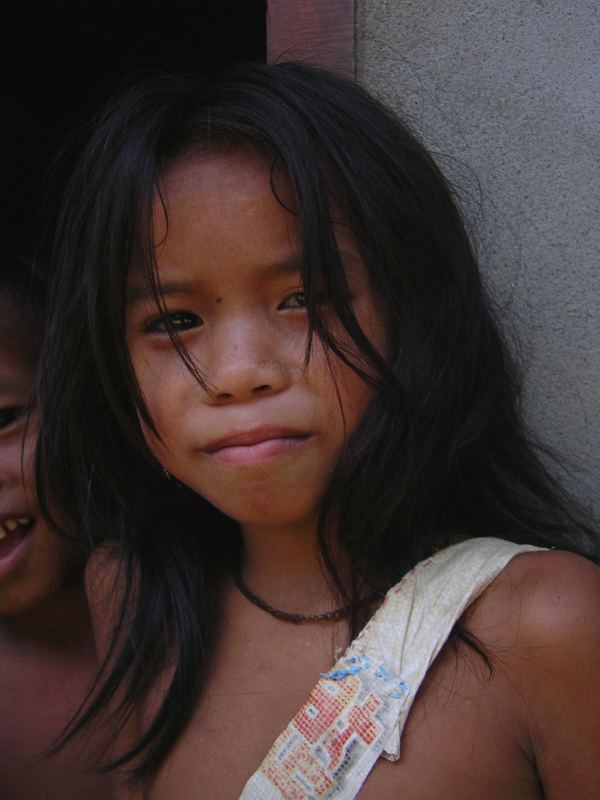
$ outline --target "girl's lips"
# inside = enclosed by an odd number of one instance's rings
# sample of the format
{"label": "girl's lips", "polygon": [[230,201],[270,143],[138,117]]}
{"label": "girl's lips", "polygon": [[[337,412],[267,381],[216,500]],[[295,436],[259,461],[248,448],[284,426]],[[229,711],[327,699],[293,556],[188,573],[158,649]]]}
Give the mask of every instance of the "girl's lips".
{"label": "girl's lips", "polygon": [[231,432],[205,445],[203,449],[207,452],[211,453],[227,447],[246,446],[256,445],[267,440],[283,438],[306,438],[309,434],[305,431],[299,430],[290,426],[278,425],[265,425],[253,428],[249,428]]}
{"label": "girl's lips", "polygon": [[233,465],[252,464],[294,451],[303,445],[309,437],[305,435],[276,436],[249,444],[234,444],[226,445],[207,451],[217,460]]}

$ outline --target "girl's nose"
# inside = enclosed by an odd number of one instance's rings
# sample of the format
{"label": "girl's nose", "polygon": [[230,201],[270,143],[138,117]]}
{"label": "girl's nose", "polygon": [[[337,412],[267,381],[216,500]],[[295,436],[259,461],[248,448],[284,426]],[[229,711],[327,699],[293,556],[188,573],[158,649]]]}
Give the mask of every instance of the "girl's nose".
{"label": "girl's nose", "polygon": [[237,326],[220,339],[209,365],[209,379],[212,387],[211,398],[219,403],[228,402],[245,402],[267,394],[276,393],[286,388],[289,383],[289,370],[276,337],[271,331],[250,329],[246,326]]}

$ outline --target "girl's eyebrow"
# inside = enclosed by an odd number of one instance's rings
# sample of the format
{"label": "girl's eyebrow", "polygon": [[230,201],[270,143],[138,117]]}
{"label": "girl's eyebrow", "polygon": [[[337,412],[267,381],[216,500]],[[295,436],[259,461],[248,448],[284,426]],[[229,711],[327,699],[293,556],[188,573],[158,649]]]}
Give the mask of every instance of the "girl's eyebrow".
{"label": "girl's eyebrow", "polygon": [[[193,292],[197,287],[195,283],[183,281],[169,281],[163,284],[159,284],[157,287],[160,297],[176,294],[185,294]],[[155,296],[152,287],[146,284],[135,284],[127,289],[126,298],[126,303],[129,304],[150,300],[154,300]]]}
{"label": "girl's eyebrow", "polygon": [[[290,258],[270,264],[261,269],[262,277],[268,278],[282,274],[291,274],[300,272],[302,267],[301,260],[295,256]],[[200,281],[167,281],[157,286],[160,296],[191,294],[199,290],[200,286]],[[127,290],[126,301],[128,305],[155,299],[152,288],[146,283],[132,284]]]}
{"label": "girl's eyebrow", "polygon": [[[282,274],[294,274],[302,271],[302,261],[299,256],[295,255],[289,258],[269,264],[262,268],[261,272],[264,277],[268,278]],[[192,294],[199,289],[199,281],[168,281],[157,286],[161,297],[172,295]],[[127,289],[126,300],[127,305],[155,299],[152,288],[147,284],[134,284]],[[362,266],[360,257],[346,249],[340,249],[339,252],[342,259],[347,265]]]}
{"label": "girl's eyebrow", "polygon": [[[264,273],[266,277],[275,276],[282,274],[290,274],[302,272],[303,264],[302,258],[298,255],[294,255],[282,261],[267,265],[264,269]],[[365,270],[360,256],[347,248],[338,248],[339,255],[345,268],[350,267],[349,272],[356,271],[356,269]]]}
{"label": "girl's eyebrow", "polygon": [[292,274],[301,272],[302,268],[302,261],[299,256],[294,255],[286,259],[269,264],[261,270],[266,278],[283,274]]}

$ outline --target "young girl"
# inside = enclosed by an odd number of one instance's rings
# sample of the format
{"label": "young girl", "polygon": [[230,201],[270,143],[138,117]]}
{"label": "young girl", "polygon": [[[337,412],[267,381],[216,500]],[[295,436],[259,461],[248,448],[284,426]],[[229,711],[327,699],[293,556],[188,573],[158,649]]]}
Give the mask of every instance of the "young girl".
{"label": "young girl", "polygon": [[594,535],[543,468],[524,432],[518,408],[518,385],[496,326],[452,192],[429,155],[402,123],[357,86],[302,65],[239,65],[209,82],[169,75],[135,82],[116,97],[98,121],[68,189],[59,219],[55,256],[57,273],[40,390],[44,411],[39,456],[45,497],[98,547],[87,572],[97,640],[106,657],[95,695],[70,734],[98,721],[106,726],[118,796],[160,798],[456,798],[460,800],[592,798],[599,784],[600,575],[582,555],[595,553]]}
{"label": "young girl", "polygon": [[42,756],[78,708],[96,670],[96,658],[83,584],[83,560],[80,549],[58,537],[43,519],[36,498],[32,459],[36,436],[36,419],[30,403],[44,310],[44,281],[41,271],[35,272],[28,261],[10,252],[3,252],[0,259],[0,719],[0,796],[5,800],[105,798],[110,790],[107,778],[88,771],[89,741],[73,744],[51,759]]}

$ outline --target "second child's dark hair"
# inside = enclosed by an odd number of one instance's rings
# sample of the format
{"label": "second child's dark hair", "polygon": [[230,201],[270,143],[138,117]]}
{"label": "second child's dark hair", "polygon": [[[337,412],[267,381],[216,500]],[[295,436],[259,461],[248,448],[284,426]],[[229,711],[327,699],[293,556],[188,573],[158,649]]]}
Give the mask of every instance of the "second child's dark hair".
{"label": "second child's dark hair", "polygon": [[[91,722],[111,698],[122,697],[115,717],[122,720],[140,701],[168,662],[176,668],[155,721],[138,744],[111,765],[135,764],[134,778],[147,779],[155,773],[189,720],[205,674],[218,607],[220,582],[242,545],[237,526],[191,492],[165,479],[145,442],[139,420],[152,425],[131,368],[125,337],[126,281],[130,264],[142,265],[158,306],[162,304],[154,260],[152,208],[169,165],[187,155],[244,148],[260,154],[290,182],[301,237],[302,279],[308,304],[311,335],[321,338],[334,359],[339,357],[375,386],[376,396],[348,443],[325,493],[319,531],[321,555],[341,596],[355,603],[352,632],[361,624],[359,594],[368,586],[384,591],[421,560],[456,536],[491,536],[591,554],[593,533],[542,465],[524,430],[519,408],[519,384],[490,309],[468,235],[450,187],[431,157],[404,124],[360,87],[324,71],[292,64],[241,64],[210,80],[168,75],[135,81],[123,90],[93,124],[91,137],[70,183],[59,215],[54,257],[56,276],[39,389],[44,410],[40,433],[38,480],[42,502],[87,535],[89,548],[108,540],[116,543],[123,563],[126,589],[121,617],[124,629],[94,697],[68,735]],[[380,303],[389,338],[389,358],[384,361],[365,337],[354,315],[332,229],[332,210],[354,233]],[[341,347],[319,316],[318,294],[323,283],[353,346]],[[335,518],[335,536],[352,565],[353,586],[345,585],[336,571],[331,538]],[[192,371],[196,368],[173,334],[174,344]]]}

